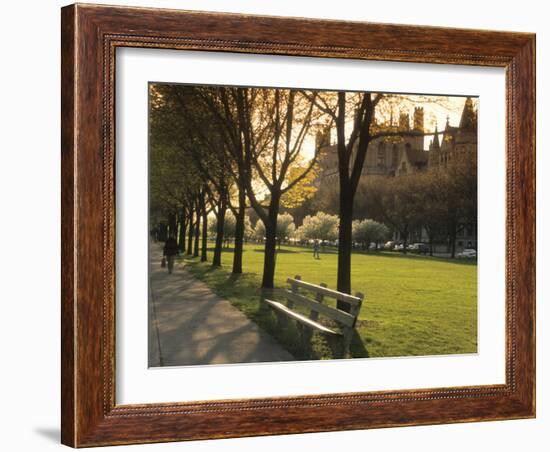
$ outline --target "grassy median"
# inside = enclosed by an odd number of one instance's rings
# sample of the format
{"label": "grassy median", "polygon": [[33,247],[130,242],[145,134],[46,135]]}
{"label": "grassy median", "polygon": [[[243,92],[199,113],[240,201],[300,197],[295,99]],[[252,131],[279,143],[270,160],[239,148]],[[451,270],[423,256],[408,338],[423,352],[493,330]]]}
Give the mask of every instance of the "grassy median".
{"label": "grassy median", "polygon": [[[354,292],[363,292],[365,296],[351,349],[353,357],[386,357],[473,353],[477,352],[477,265],[470,261],[460,261],[424,256],[375,252],[371,253],[354,253],[352,259],[352,287]],[[333,357],[324,339],[315,335],[312,342],[312,350],[306,354],[297,340],[297,329],[289,322],[288,328],[278,328],[273,313],[261,300],[266,294],[259,289],[263,265],[263,246],[259,244],[247,244],[243,256],[243,275],[231,275],[232,250],[224,249],[221,268],[213,268],[209,262],[202,263],[192,258],[185,257],[186,269],[203,281],[218,295],[225,298],[275,337],[298,359],[327,359]],[[336,288],[337,253],[326,249],[319,260],[313,259],[311,249],[283,246],[277,254],[275,283],[278,288],[286,288],[286,278],[299,275],[306,281],[317,284],[324,282],[331,288]]]}

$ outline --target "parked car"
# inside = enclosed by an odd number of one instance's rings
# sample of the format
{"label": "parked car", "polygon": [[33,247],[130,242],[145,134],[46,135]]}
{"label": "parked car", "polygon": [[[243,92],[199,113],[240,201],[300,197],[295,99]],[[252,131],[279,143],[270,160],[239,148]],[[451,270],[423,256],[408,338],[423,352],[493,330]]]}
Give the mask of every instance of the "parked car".
{"label": "parked car", "polygon": [[[396,251],[403,251],[404,249],[404,243],[398,243],[394,245],[393,250]],[[407,248],[408,250],[408,247]]]}
{"label": "parked car", "polygon": [[456,254],[456,257],[459,258],[476,258],[477,256],[477,251],[474,249],[465,249],[461,252]]}
{"label": "parked car", "polygon": [[414,243],[409,246],[408,245],[408,250],[412,252],[424,254],[427,254],[429,251],[429,247],[427,244],[418,242],[420,243]]}

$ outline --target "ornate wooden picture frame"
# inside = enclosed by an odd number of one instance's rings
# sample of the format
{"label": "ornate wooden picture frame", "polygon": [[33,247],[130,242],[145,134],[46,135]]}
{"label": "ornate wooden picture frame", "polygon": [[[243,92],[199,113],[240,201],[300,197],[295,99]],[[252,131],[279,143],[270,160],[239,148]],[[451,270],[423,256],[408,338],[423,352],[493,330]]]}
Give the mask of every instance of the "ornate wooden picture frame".
{"label": "ornate wooden picture frame", "polygon": [[[535,416],[535,38],[534,34],[381,24],[191,12],[168,10],[99,6],[73,4],[62,9],[62,381],[62,443],[75,447],[203,439],[476,421],[529,418]],[[140,405],[116,405],[115,400],[115,109],[115,50],[121,47],[134,47],[352,59],[500,67],[506,69],[506,383],[499,385],[333,394],[199,402],[181,402]]]}

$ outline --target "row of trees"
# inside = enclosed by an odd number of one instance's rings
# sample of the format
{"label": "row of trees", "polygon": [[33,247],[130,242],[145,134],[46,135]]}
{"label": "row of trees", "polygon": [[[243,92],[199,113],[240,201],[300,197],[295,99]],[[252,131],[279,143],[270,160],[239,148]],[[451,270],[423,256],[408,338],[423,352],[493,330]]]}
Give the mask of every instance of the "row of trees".
{"label": "row of trees", "polygon": [[[456,236],[464,226],[464,221],[476,221],[475,163],[470,156],[456,161],[446,167],[444,171],[433,170],[409,176],[403,176],[398,179],[390,178],[364,178],[359,187],[359,194],[354,209],[356,213],[366,212],[391,225],[391,230],[384,224],[371,219],[352,221],[352,240],[366,248],[373,242],[378,244],[389,238],[393,232],[398,232],[406,243],[411,231],[422,229],[427,233],[431,252],[434,242],[448,241],[453,256]],[[288,213],[279,214],[277,219],[276,238],[278,243],[291,239],[303,241],[311,240],[334,241],[338,239],[338,216],[321,212],[304,217],[301,227],[296,228],[294,218]],[[263,241],[266,237],[264,222],[258,220],[253,228],[250,215],[244,215],[244,239]],[[225,215],[223,227],[223,239],[225,246],[229,246],[229,242],[234,240],[237,234],[237,219],[230,209]],[[190,223],[188,254],[199,255],[198,241],[192,247],[192,241],[198,229],[196,223]],[[215,215],[209,214],[207,220],[209,237],[217,236],[218,226]],[[331,198],[320,191],[322,202],[334,210],[334,203],[331,204]],[[185,247],[184,224],[180,224],[180,244],[183,251]],[[362,196],[364,191],[368,191],[369,197]],[[177,216],[171,217],[177,222]]]}
{"label": "row of trees", "polygon": [[[178,230],[188,229],[189,245],[193,236],[196,246],[200,228],[204,238],[208,233],[208,215],[212,211],[217,226],[213,265],[220,265],[226,212],[232,212],[235,221],[233,273],[242,273],[242,249],[246,226],[245,210],[252,207],[264,228],[266,239],[262,287],[273,287],[276,242],[279,213],[282,206],[296,204],[311,194],[311,183],[317,158],[305,159],[301,152],[304,141],[311,128],[316,125],[320,115],[314,104],[314,100],[295,90],[269,90],[265,89],[193,87],[172,85],[151,85],[151,136],[152,162],[151,183],[154,208],[171,218],[176,218],[172,229],[176,230],[176,222],[179,216]],[[206,259],[206,247],[201,256]]]}
{"label": "row of trees", "polygon": [[[421,172],[397,177],[383,177],[375,176],[363,178],[359,184],[354,206],[354,215],[371,218],[387,226],[393,232],[397,233],[404,241],[405,249],[413,231],[425,231],[432,255],[435,243],[447,243],[452,257],[455,257],[457,237],[468,224],[475,225],[477,221],[477,169],[475,153],[466,152],[444,166],[437,166]],[[336,194],[322,186],[313,203],[314,208],[321,208],[330,213],[335,213]]]}
{"label": "row of trees", "polygon": [[[277,243],[318,240],[322,242],[334,242],[338,237],[338,216],[319,212],[314,215],[307,215],[300,227],[296,227],[294,219],[289,213],[278,214],[276,237]],[[390,232],[388,227],[371,219],[357,220],[353,222],[352,234],[354,242],[361,244],[365,249],[373,242],[378,244],[389,238]],[[253,240],[262,242],[267,238],[263,222],[258,220],[254,228],[249,216],[245,214],[245,241]],[[236,231],[236,218],[232,212],[228,212],[225,217],[223,232],[225,246],[235,239]],[[209,239],[217,236],[217,222],[214,216],[209,215],[208,228]]]}
{"label": "row of trees", "polygon": [[[369,191],[371,187],[360,184],[367,150],[371,141],[380,138],[423,134],[418,131],[398,131],[381,127],[375,117],[394,105],[396,96],[378,93],[321,92],[306,90],[195,86],[150,84],[151,200],[152,215],[168,217],[169,231],[179,231],[181,248],[207,259],[206,241],[210,213],[215,218],[216,232],[213,265],[220,265],[226,217],[229,211],[235,217],[233,273],[242,273],[242,251],[246,228],[245,211],[251,208],[264,230],[265,246],[262,287],[273,288],[277,238],[284,227],[282,211],[302,204],[315,194],[316,189],[312,182],[316,178],[318,149],[308,153],[303,148],[307,137],[330,126],[336,130],[339,182],[334,194],[337,198],[336,227],[331,229],[339,242],[337,286],[339,291],[351,293],[350,275],[354,212],[357,190]],[[307,233],[311,219],[304,219],[303,232]],[[187,245],[180,239],[187,235]],[[203,245],[199,251],[199,238]]]}

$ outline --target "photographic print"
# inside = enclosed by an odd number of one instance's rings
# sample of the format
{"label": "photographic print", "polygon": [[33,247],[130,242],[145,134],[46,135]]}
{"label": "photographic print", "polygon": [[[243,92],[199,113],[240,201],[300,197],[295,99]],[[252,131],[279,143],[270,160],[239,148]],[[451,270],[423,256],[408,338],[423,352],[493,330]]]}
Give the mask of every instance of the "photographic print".
{"label": "photographic print", "polygon": [[360,92],[282,88],[192,85],[150,82],[149,88],[149,367],[362,358],[386,358],[477,353],[477,173],[478,99],[473,96],[454,96],[407,93]]}

